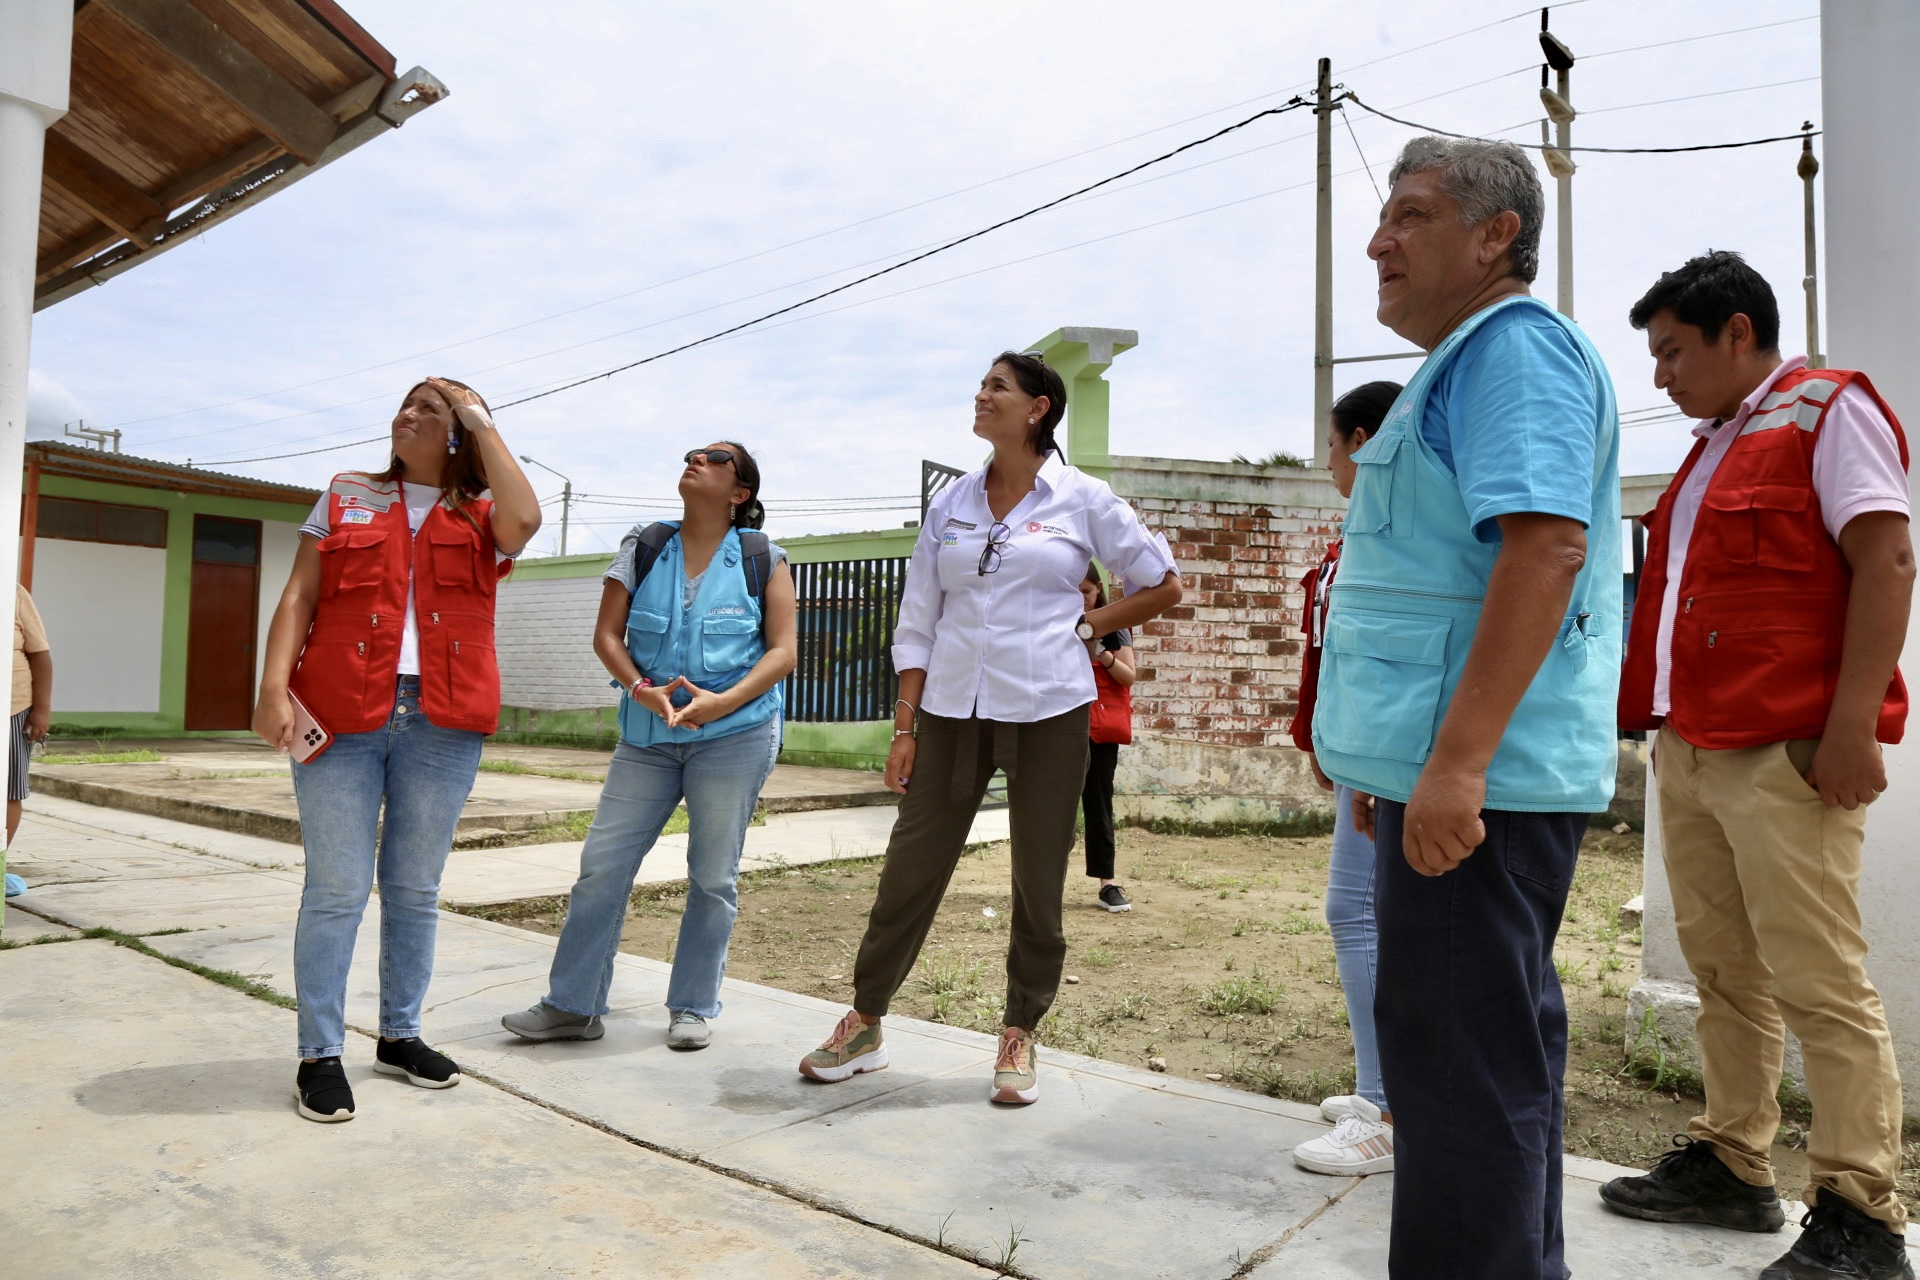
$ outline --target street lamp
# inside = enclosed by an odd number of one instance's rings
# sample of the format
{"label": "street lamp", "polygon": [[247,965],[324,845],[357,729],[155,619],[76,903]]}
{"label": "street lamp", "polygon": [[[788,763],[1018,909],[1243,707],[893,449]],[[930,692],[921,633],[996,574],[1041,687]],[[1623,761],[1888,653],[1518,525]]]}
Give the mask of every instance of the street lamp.
{"label": "street lamp", "polygon": [[559,554],[563,557],[567,555],[568,527],[572,488],[570,479],[552,468],[526,455],[519,455],[519,460],[524,463],[538,467],[562,479],[564,484],[562,498],[563,507],[559,549]]}

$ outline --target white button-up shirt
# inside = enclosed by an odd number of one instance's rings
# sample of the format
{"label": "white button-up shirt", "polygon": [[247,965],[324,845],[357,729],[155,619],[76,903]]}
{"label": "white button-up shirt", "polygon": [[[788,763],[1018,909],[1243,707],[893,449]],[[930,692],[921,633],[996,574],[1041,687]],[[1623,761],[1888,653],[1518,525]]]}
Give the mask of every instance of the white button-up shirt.
{"label": "white button-up shirt", "polygon": [[[1893,429],[1869,394],[1851,384],[1836,396],[1827,409],[1812,461],[1811,480],[1828,533],[1837,543],[1842,529],[1858,515],[1885,510],[1909,515],[1908,482]],[[1656,669],[1652,708],[1657,716],[1671,713],[1671,649],[1680,588],[1692,536],[1704,495],[1719,465],[1758,406],[1781,377],[1806,365],[1804,355],[1788,358],[1744,399],[1733,419],[1699,421],[1692,434],[1709,441],[1684,485],[1676,494],[1670,521],[1666,579],[1655,643]]]}
{"label": "white button-up shirt", "polygon": [[[1096,558],[1132,592],[1158,586],[1176,566],[1163,536],[1147,531],[1131,508],[1106,485],[1049,455],[1031,491],[999,522],[987,507],[985,468],[956,480],[932,498],[912,556],[891,651],[896,671],[927,670],[922,709],[941,716],[1028,723],[1056,716],[1093,701],[1097,692],[1085,645],[1074,632],[1085,607],[1078,586]],[[997,548],[980,573],[990,536]]]}

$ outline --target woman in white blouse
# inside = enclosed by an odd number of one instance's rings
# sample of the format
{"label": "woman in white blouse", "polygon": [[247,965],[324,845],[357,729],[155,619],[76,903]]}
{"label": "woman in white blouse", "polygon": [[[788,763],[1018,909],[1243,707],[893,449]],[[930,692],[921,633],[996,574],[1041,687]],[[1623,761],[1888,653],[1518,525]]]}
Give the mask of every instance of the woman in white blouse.
{"label": "woman in white blouse", "polygon": [[[991,1100],[1024,1105],[1038,1097],[1033,1032],[1054,1000],[1066,954],[1061,902],[1087,760],[1089,706],[1096,696],[1085,640],[1143,623],[1180,601],[1182,587],[1164,538],[1150,533],[1106,484],[1064,464],[1053,435],[1067,408],[1064,381],[1034,353],[1005,352],[994,361],[974,399],[974,432],[994,445],[989,465],[952,483],[930,502],[910,565],[891,656],[901,681],[885,782],[903,797],[854,973],[855,1003],[824,1044],[801,1061],[800,1072],[829,1083],[888,1065],[879,1021],[917,960],[992,774],[1000,768],[1008,777],[1013,883],[1006,1008]],[[1078,585],[1090,559],[1098,559],[1130,588],[1124,599],[1085,614]]]}

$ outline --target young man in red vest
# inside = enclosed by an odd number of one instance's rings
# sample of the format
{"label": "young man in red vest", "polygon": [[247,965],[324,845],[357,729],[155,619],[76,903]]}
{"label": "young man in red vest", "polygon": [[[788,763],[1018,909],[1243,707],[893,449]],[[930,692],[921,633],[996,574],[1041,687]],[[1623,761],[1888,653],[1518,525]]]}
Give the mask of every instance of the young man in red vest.
{"label": "young man in red vest", "polygon": [[1894,1187],[1901,1157],[1902,1091],[1880,998],[1867,976],[1857,897],[1866,807],[1887,785],[1879,744],[1900,741],[1908,700],[1898,669],[1915,572],[1908,528],[1907,444],[1898,421],[1864,375],[1780,357],[1777,304],[1768,283],[1734,252],[1711,252],[1664,276],[1630,311],[1631,324],[1648,333],[1657,386],[1697,423],[1693,450],[1646,522],[1650,543],[1632,620],[1621,690],[1622,727],[1652,730],[1662,838],[1680,945],[1697,980],[1706,1112],[1649,1175],[1612,1180],[1600,1194],[1614,1211],[1646,1219],[1772,1232],[1784,1225],[1768,1154],[1777,1128],[1784,1025],[1800,1040],[1813,1110],[1805,1232],[1762,1280],[1913,1280],[1904,1245],[1905,1213]]}

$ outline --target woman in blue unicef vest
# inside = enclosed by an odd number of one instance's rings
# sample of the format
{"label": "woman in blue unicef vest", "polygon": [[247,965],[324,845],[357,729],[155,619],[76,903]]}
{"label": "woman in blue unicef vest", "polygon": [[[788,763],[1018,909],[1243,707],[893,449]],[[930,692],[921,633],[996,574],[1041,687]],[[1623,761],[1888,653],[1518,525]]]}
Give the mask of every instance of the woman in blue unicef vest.
{"label": "woman in blue unicef vest", "polygon": [[688,892],[666,997],[669,1047],[690,1050],[708,1045],[737,908],[737,873],[749,820],[778,752],[782,711],[781,683],[796,664],[796,592],[783,552],[758,532],[764,520],[757,464],[738,443],[721,442],[689,452],[679,484],[684,516],[629,532],[606,575],[594,639],[595,652],[626,694],[618,712],[621,733],[587,840],[544,999],[530,1009],[502,1017],[505,1028],[528,1041],[600,1039],[626,908],[639,867],[683,797],[689,810]]}

